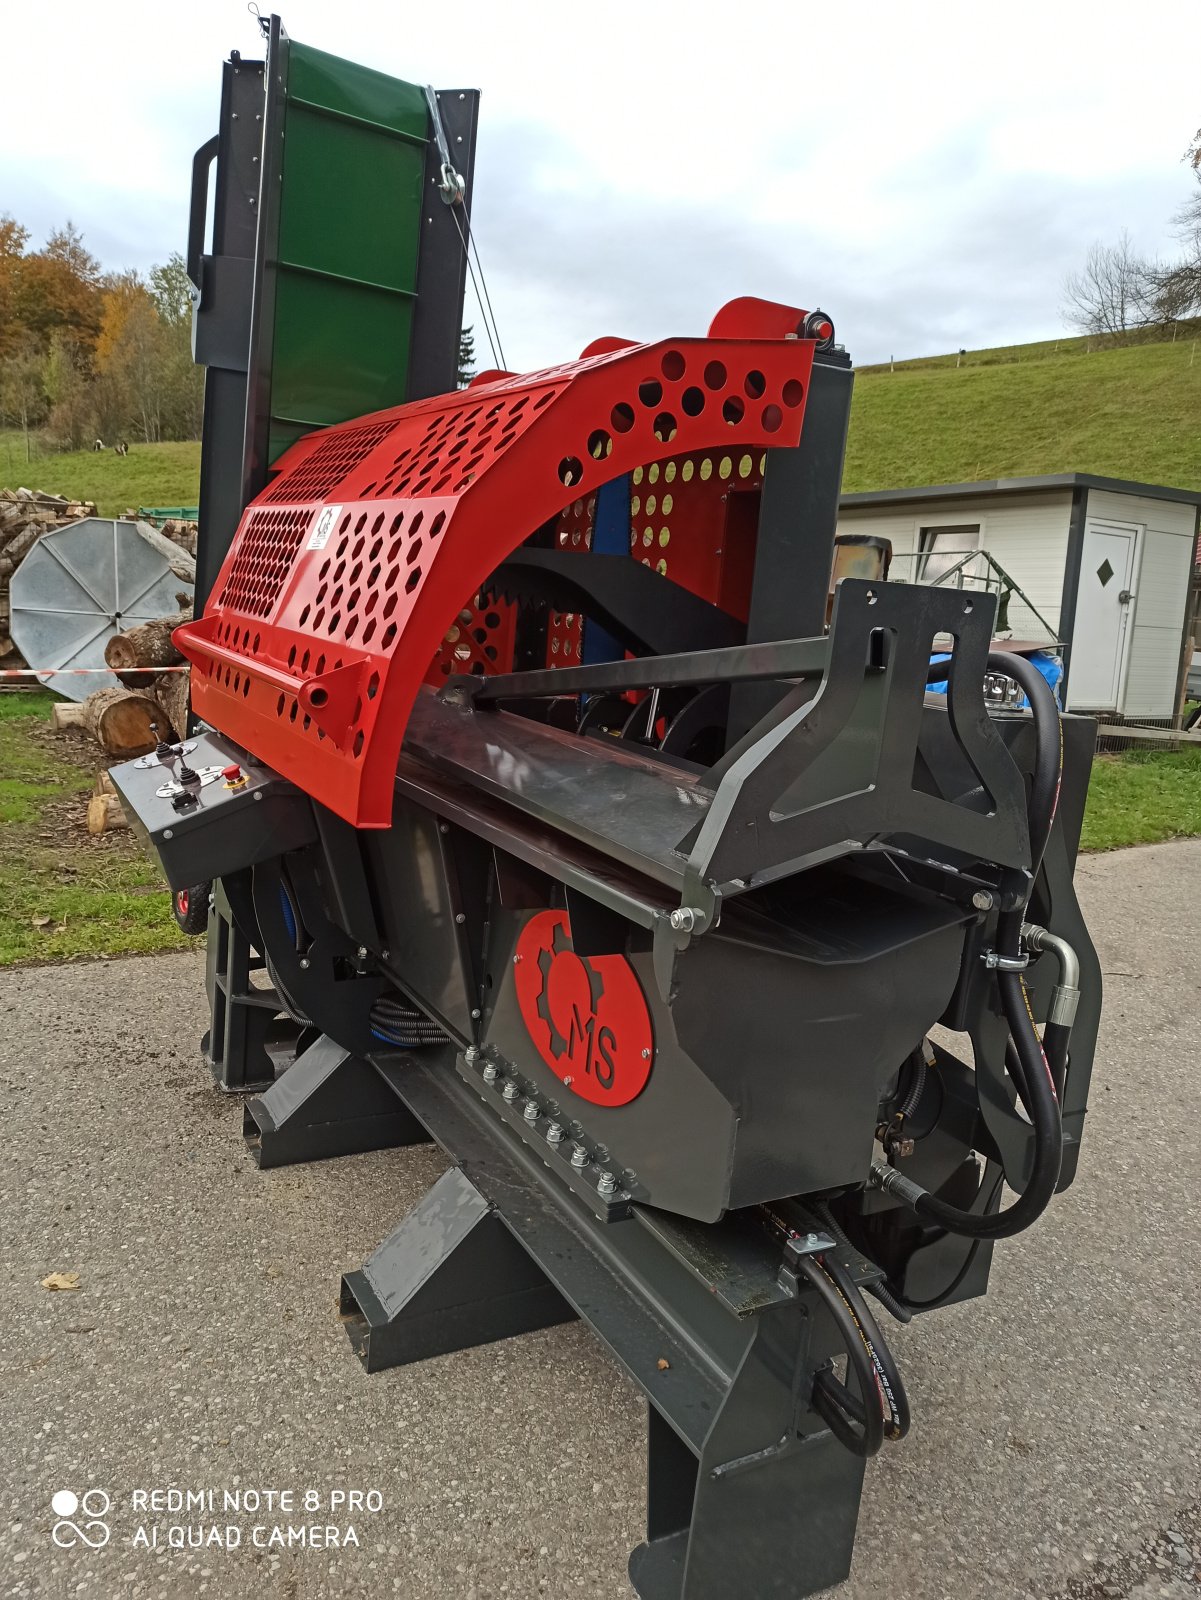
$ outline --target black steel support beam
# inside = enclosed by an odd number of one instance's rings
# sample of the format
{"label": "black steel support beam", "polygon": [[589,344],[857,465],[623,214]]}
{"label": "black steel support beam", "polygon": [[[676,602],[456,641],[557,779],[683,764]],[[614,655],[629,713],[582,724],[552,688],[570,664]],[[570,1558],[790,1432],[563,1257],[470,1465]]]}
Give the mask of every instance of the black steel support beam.
{"label": "black steel support beam", "polygon": [[[854,374],[845,356],[834,352],[815,358],[800,441],[796,449],[770,450],[763,485],[747,633],[747,644],[819,635],[824,626],[839,508],[839,499]],[[765,685],[738,687],[732,698],[729,736],[732,743],[765,716],[779,697],[779,692]]]}
{"label": "black steel support beam", "polygon": [[439,90],[435,94],[453,165],[465,182],[464,201],[450,206],[440,197],[441,157],[432,126],[423,183],[423,211],[406,398],[411,401],[453,391],[457,386],[459,341],[462,328],[477,127],[479,107],[478,90]]}
{"label": "black steel support beam", "polygon": [[217,1086],[230,1094],[261,1090],[276,1081],[274,1055],[288,1055],[299,1034],[300,1026],[284,1013],[281,999],[273,990],[260,988],[251,981],[251,973],[265,966],[237,921],[220,879],[214,885],[207,930],[206,981],[210,1023],[201,1046]]}
{"label": "black steel support beam", "polygon": [[455,1167],[441,1177],[360,1269],[342,1277],[339,1306],[353,1347],[368,1372],[469,1348],[571,1320],[577,1316],[475,1186]]}
{"label": "black steel support beam", "polygon": [[822,675],[828,659],[829,647],[826,638],[787,638],[770,642],[630,660],[604,662],[570,668],[453,679],[444,693],[465,695],[478,705],[518,698],[611,691],[619,693],[638,688],[697,686],[715,683],[797,679]]}
{"label": "black steel support beam", "polygon": [[648,1539],[631,1556],[630,1577],[641,1600],[726,1600],[739,1593],[761,1600],[795,1600],[844,1579],[849,1570],[865,1463],[847,1452],[810,1409],[813,1374],[840,1346],[822,1305],[790,1276],[765,1232],[743,1217],[709,1227],[681,1223],[664,1213],[633,1213],[610,1223],[564,1201],[555,1178],[490,1112],[443,1056],[382,1057],[377,1065],[401,1099],[456,1164],[362,1270],[345,1278],[340,1301],[349,1336],[369,1370],[494,1340],[579,1313],[646,1395],[649,1402]]}
{"label": "black steel support beam", "polygon": [[[258,215],[263,102],[263,63],[242,60],[235,55],[224,66],[218,136],[199,152],[193,173],[192,218],[189,233],[188,270],[198,296],[193,329],[193,359],[206,368],[201,456],[195,602],[200,615],[231,542],[245,505],[242,471],[250,342],[250,312]],[[212,253],[202,250],[210,164],[215,159]]]}
{"label": "black steel support beam", "polygon": [[262,1169],[430,1141],[428,1133],[392,1092],[375,1068],[322,1035],[260,1097],[247,1101],[244,1114],[244,1136],[258,1166]]}

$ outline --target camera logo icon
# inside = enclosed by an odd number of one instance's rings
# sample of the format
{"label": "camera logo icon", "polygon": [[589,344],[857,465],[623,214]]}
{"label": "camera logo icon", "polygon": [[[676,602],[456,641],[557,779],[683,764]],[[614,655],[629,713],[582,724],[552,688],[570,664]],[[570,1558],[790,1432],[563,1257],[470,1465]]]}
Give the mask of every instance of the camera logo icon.
{"label": "camera logo icon", "polygon": [[[109,1542],[110,1530],[105,1520],[111,1505],[110,1496],[103,1490],[94,1488],[86,1491],[80,1496],[70,1489],[60,1489],[51,1497],[51,1507],[57,1519],[52,1530],[52,1540],[59,1548],[70,1549],[80,1543],[92,1549],[101,1549]],[[82,1514],[82,1524],[74,1520],[77,1514]]]}

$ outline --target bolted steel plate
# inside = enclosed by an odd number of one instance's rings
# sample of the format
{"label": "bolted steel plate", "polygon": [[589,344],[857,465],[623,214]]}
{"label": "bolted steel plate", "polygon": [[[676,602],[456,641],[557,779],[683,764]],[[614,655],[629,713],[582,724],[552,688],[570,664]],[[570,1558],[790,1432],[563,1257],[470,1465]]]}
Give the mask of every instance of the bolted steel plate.
{"label": "bolted steel plate", "polygon": [[[163,551],[143,536],[142,524],[127,520],[88,518],[43,534],[13,574],[10,586],[11,636],[28,663],[57,692],[80,702],[99,688],[117,686],[119,679],[105,668],[104,647],[109,638],[136,625],[178,612],[177,593],[193,593],[193,584],[175,575]],[[55,669],[105,669],[90,676],[53,676]]]}

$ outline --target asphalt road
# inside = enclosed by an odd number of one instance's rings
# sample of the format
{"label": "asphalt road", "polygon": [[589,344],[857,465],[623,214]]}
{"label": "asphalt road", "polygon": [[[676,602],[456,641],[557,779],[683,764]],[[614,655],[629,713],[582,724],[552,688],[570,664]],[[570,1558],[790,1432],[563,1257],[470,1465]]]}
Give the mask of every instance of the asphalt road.
{"label": "asphalt road", "polygon": [[[240,1107],[211,1088],[195,1047],[203,1022],[202,959],[191,954],[0,974],[0,1263],[5,1279],[0,1338],[0,1582],[14,1596],[404,1597],[408,1600],[587,1595],[629,1600],[626,1554],[642,1537],[644,1419],[637,1397],[578,1324],[368,1378],[335,1316],[338,1274],[360,1262],[441,1170],[428,1148],[260,1173],[241,1144]],[[1104,1025],[1080,1178],[1031,1235],[999,1247],[990,1296],[895,1332],[917,1419],[909,1440],[870,1463],[854,1570],[839,1600],[1023,1600],[1061,1593],[1181,1598],[1197,1594],[1201,1304],[1199,988],[1201,841],[1087,858],[1078,877],[1108,985]],[[155,1512],[150,1495],[169,1488],[317,1496],[320,1511]],[[112,1497],[107,1546],[57,1548],[52,1495],[95,1488]],[[254,1548],[253,1529],[308,1522],[356,1532],[352,1548]],[[240,1545],[178,1551],[131,1541],[199,1522],[240,1531]],[[79,1273],[79,1289],[53,1293],[40,1285],[50,1272]],[[380,1510],[328,1501],[353,1491],[381,1496]],[[95,1497],[67,1521],[86,1525]]]}

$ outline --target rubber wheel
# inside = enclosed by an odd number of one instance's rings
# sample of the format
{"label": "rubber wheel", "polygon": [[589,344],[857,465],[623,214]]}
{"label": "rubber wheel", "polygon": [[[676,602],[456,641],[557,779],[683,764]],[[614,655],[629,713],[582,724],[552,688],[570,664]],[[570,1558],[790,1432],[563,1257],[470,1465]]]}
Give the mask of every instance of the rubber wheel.
{"label": "rubber wheel", "polygon": [[205,882],[173,892],[172,908],[175,921],[181,930],[189,936],[195,936],[205,931],[207,927],[211,882]]}

